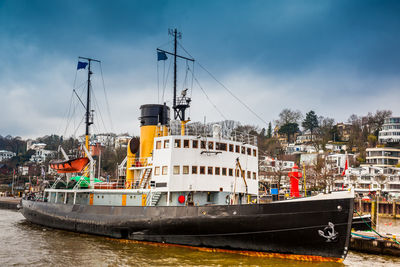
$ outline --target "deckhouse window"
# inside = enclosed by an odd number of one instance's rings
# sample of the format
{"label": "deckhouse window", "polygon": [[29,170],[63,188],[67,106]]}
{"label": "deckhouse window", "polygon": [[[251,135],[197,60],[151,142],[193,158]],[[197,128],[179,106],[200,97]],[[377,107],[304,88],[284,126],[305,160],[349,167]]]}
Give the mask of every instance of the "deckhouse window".
{"label": "deckhouse window", "polygon": [[251,179],[251,172],[249,170],[247,173],[247,179]]}
{"label": "deckhouse window", "polygon": [[256,149],[253,149],[253,156],[256,157],[257,156],[257,152]]}
{"label": "deckhouse window", "polygon": [[183,166],[183,168],[182,172],[184,175],[189,174],[189,166]]}
{"label": "deckhouse window", "polygon": [[192,166],[192,174],[197,174],[198,170],[197,166]]}
{"label": "deckhouse window", "polygon": [[173,169],[173,173],[174,175],[178,175],[180,172],[180,166],[174,166]]}
{"label": "deckhouse window", "polygon": [[164,148],[169,148],[169,140],[164,140]]}
{"label": "deckhouse window", "polygon": [[176,148],[180,148],[181,146],[181,140],[180,139],[176,139],[174,142],[174,147]]}
{"label": "deckhouse window", "polygon": [[238,145],[237,144],[235,148],[236,150],[235,151],[236,153],[240,153],[240,146]]}
{"label": "deckhouse window", "polygon": [[198,140],[193,140],[192,143],[192,148],[198,148]]}
{"label": "deckhouse window", "polygon": [[251,148],[247,148],[247,155],[251,155]]}
{"label": "deckhouse window", "polygon": [[201,149],[206,149],[206,142],[205,141],[201,141]]}
{"label": "deckhouse window", "polygon": [[216,150],[228,151],[227,150],[227,144],[225,143],[221,143],[217,142],[216,145]]}
{"label": "deckhouse window", "polygon": [[222,168],[222,175],[226,176],[227,174],[227,168]]}
{"label": "deckhouse window", "polygon": [[208,175],[212,175],[213,173],[213,167],[208,167],[207,175],[208,173]]}
{"label": "deckhouse window", "polygon": [[240,177],[240,170],[238,169],[235,170],[235,175],[236,177]]}
{"label": "deckhouse window", "polygon": [[189,148],[189,140],[186,140],[186,138],[183,142],[183,147],[185,148]]}
{"label": "deckhouse window", "polygon": [[229,176],[233,176],[233,169],[231,168],[229,168]]}
{"label": "deckhouse window", "polygon": [[253,179],[256,180],[257,179],[257,175],[256,172],[253,172]]}
{"label": "deckhouse window", "polygon": [[215,167],[215,175],[220,175],[220,167]]}
{"label": "deckhouse window", "polygon": [[200,166],[200,174],[205,174],[205,166]]}
{"label": "deckhouse window", "polygon": [[234,145],[233,144],[229,144],[229,150],[230,152],[234,152]]}
{"label": "deckhouse window", "polygon": [[160,167],[155,167],[154,175],[160,175]]}
{"label": "deckhouse window", "polygon": [[213,148],[214,150],[214,143],[210,141],[208,143],[208,149],[212,150]]}
{"label": "deckhouse window", "polygon": [[161,141],[157,141],[156,144],[156,149],[161,149]]}
{"label": "deckhouse window", "polygon": [[168,171],[168,166],[163,166],[162,169],[162,175],[167,175]]}
{"label": "deckhouse window", "polygon": [[245,149],[247,149],[243,146],[242,148],[241,146],[241,153],[244,154],[245,154]]}

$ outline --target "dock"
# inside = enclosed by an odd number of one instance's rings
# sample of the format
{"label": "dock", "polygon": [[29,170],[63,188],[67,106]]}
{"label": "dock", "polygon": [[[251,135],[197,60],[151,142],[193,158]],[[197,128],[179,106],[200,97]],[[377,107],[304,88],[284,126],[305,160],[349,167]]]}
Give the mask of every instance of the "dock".
{"label": "dock", "polygon": [[15,197],[0,197],[0,209],[7,209],[18,210],[18,207],[17,207],[21,200],[21,198]]}
{"label": "dock", "polygon": [[371,254],[375,254],[395,256],[400,256],[400,243],[396,240],[396,236],[388,234],[384,235],[378,235],[372,232],[356,231],[358,232],[352,232],[350,243],[350,250]]}

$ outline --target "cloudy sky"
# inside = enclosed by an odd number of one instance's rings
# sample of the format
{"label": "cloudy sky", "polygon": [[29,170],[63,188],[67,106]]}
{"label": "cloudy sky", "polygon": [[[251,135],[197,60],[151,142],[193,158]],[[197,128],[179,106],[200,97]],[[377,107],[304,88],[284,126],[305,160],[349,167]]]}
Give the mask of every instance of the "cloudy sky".
{"label": "cloudy sky", "polygon": [[[104,82],[110,108],[108,113],[99,64],[93,66],[93,87],[97,103],[95,116],[97,124],[94,130],[98,132],[107,131],[138,133],[139,108],[141,104],[158,103],[165,84],[165,100],[171,105],[172,80],[168,62],[157,62],[155,49],[159,47],[172,50],[168,28],[177,28],[184,34],[180,43],[195,59],[260,116],[262,121],[250,112],[195,63],[194,74],[212,103],[207,98],[195,82],[192,91],[193,102],[189,117],[194,121],[217,121],[226,118],[263,127],[265,122],[274,121],[283,108],[298,109],[304,113],[312,109],[319,115],[332,117],[337,121],[346,121],[351,114],[361,115],[381,109],[391,109],[395,115],[400,115],[400,35],[400,1],[352,1],[348,0],[294,1],[195,1],[112,1],[2,0],[0,6],[0,135],[34,137],[53,133],[61,135],[82,134],[84,129],[78,127],[84,111],[75,98],[71,99],[74,82],[79,94],[84,90],[81,85],[85,80],[85,70],[76,71],[78,56],[92,57],[101,60]],[[181,61],[178,79],[179,89],[184,89],[185,63]],[[75,107],[75,116],[67,123],[69,106]]]}

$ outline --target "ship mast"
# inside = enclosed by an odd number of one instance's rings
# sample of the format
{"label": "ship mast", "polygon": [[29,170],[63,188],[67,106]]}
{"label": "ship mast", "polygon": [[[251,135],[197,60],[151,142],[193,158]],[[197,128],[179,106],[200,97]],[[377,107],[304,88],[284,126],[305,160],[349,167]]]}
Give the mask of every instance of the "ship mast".
{"label": "ship mast", "polygon": [[79,57],[79,59],[82,59],[87,60],[88,64],[88,71],[87,90],[86,113],[85,116],[86,117],[85,122],[86,126],[85,135],[85,146],[88,151],[89,151],[89,143],[90,129],[90,125],[93,124],[93,116],[90,114],[94,111],[89,108],[91,103],[90,98],[91,78],[92,73],[93,74],[91,71],[91,63],[92,61],[101,63],[100,62],[100,61],[95,59],[84,57]]}
{"label": "ship mast", "polygon": [[181,58],[190,61],[194,62],[194,59],[185,57],[177,54],[177,39],[182,39],[182,34],[175,29],[169,29],[169,34],[173,36],[174,40],[174,51],[173,53],[157,48],[157,51],[165,53],[174,56],[174,72],[173,95],[173,102],[174,118],[175,120],[179,119],[181,122],[181,135],[185,135],[185,124],[190,120],[186,120],[185,111],[190,105],[191,99],[186,96],[186,90],[183,91],[180,97],[177,97],[177,58]]}

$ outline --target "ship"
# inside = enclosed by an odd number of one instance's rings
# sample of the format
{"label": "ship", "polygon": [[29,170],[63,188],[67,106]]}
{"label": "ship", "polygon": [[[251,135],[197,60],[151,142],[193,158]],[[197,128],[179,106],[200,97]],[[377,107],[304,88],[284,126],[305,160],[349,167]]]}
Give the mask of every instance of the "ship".
{"label": "ship", "polygon": [[[93,173],[93,161],[88,148],[90,117],[90,105],[89,96],[91,59],[87,58],[88,67],[88,96],[86,110],[86,143],[82,146],[89,163],[84,168],[89,176],[80,178],[73,187],[61,187],[58,181],[50,188],[45,189],[43,197],[35,200],[22,199],[20,212],[30,222],[52,228],[143,242],[151,242],[205,248],[215,251],[237,252],[242,254],[305,260],[342,262],[347,255],[353,215],[354,194],[352,190],[264,203],[259,202],[258,155],[257,138],[246,133],[222,131],[219,124],[207,130],[190,127],[185,112],[190,106],[191,100],[186,94],[176,95],[177,58],[194,59],[177,55],[177,39],[179,35],[176,29],[171,31],[174,41],[173,53],[157,48],[158,59],[172,56],[174,60],[174,89],[172,110],[165,104],[147,104],[140,106],[140,138],[132,138],[128,143],[126,161],[126,177],[123,187],[95,180]],[[55,163],[60,173],[75,172],[68,164]],[[178,129],[171,129],[171,114],[179,123]],[[88,181],[83,187],[82,180]]]}

